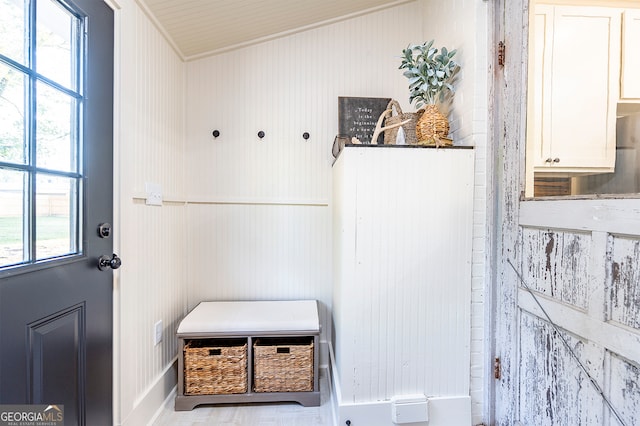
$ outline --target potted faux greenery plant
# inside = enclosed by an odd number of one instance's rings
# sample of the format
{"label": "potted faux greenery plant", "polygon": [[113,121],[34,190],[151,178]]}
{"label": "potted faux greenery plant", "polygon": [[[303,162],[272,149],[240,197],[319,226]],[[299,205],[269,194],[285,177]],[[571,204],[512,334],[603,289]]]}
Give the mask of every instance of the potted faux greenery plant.
{"label": "potted faux greenery plant", "polygon": [[434,39],[421,45],[411,44],[402,51],[402,62],[399,69],[405,69],[403,75],[409,79],[410,103],[415,101],[417,109],[424,106],[424,112],[417,121],[416,128],[416,133],[418,144],[437,145],[435,146],[451,145],[452,141],[447,138],[449,131],[449,124],[447,118],[439,111],[437,103],[442,102],[448,93],[453,93],[454,89],[451,83],[452,79],[461,66],[452,59],[457,50],[448,51],[444,46],[439,50],[433,47]]}

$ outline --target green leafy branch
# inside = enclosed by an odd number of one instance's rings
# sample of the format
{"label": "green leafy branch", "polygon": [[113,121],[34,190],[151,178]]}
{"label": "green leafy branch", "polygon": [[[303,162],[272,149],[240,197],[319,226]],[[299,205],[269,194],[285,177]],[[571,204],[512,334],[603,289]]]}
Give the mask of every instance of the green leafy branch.
{"label": "green leafy branch", "polygon": [[399,69],[405,69],[403,75],[408,78],[410,95],[409,102],[413,104],[415,100],[418,108],[426,104],[430,105],[435,104],[438,99],[443,102],[446,90],[453,94],[454,90],[451,80],[460,68],[459,64],[452,60],[457,51],[455,50],[449,51],[443,46],[438,54],[438,49],[433,47],[434,39],[421,45],[411,44],[402,51],[402,62]]}

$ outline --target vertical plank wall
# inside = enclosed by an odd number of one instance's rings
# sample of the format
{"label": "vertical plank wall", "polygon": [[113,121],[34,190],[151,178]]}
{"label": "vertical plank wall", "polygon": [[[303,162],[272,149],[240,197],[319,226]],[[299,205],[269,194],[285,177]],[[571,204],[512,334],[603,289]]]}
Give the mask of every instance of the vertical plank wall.
{"label": "vertical plank wall", "polygon": [[[407,82],[398,69],[401,50],[410,42],[422,40],[419,3],[411,2],[406,4],[188,63],[187,68],[187,142],[186,146],[189,250],[189,307],[202,300],[223,299],[276,299],[313,298],[321,301],[322,340],[326,343],[331,331],[331,216],[329,207],[332,163],[331,146],[337,130],[337,96],[389,97],[397,99],[408,111]],[[222,133],[215,140],[210,134],[215,128]],[[266,135],[262,141],[256,136],[261,129]],[[304,132],[311,133],[308,142],[301,137]],[[324,347],[321,363],[328,363]]]}
{"label": "vertical plank wall", "polygon": [[[115,273],[116,369],[119,373],[115,380],[116,424],[135,425],[146,424],[175,384],[176,374],[172,367],[176,354],[177,342],[175,336],[176,324],[186,313],[186,260],[185,205],[179,200],[184,191],[184,64],[133,0],[117,0],[120,7],[116,12],[116,110],[115,231],[114,249],[122,259],[122,267]],[[145,206],[145,181],[162,185],[165,202],[161,206]],[[163,340],[156,346],[153,340],[154,323],[163,320]]]}
{"label": "vertical plank wall", "polygon": [[[422,394],[432,397],[468,397],[470,376],[471,276],[474,152],[469,149],[370,148],[348,147],[335,164],[334,261],[336,265],[334,284],[335,353],[343,403],[347,405],[387,401],[396,396]],[[364,423],[364,415],[354,411],[346,418],[357,424]],[[389,424],[390,418],[367,419],[368,424]],[[461,424],[452,419],[459,413],[446,413],[451,424]],[[471,420],[469,404],[466,408],[467,423]],[[458,405],[447,409],[462,411]]]}
{"label": "vertical plank wall", "polygon": [[491,382],[487,379],[491,366],[491,323],[492,313],[490,295],[491,274],[489,258],[493,247],[491,218],[495,195],[491,183],[496,173],[493,168],[493,160],[487,134],[489,101],[488,79],[492,78],[489,63],[494,59],[489,57],[491,33],[488,22],[489,7],[493,7],[493,2],[460,0],[440,1],[428,0],[423,2],[423,40],[435,39],[437,47],[445,46],[450,49],[457,49],[456,59],[461,65],[461,71],[456,81],[456,90],[450,112],[451,133],[456,143],[475,146],[472,273],[471,292],[471,370],[470,393],[472,397],[472,408],[473,424],[490,423],[486,413],[490,406],[490,392]]}
{"label": "vertical plank wall", "polygon": [[[119,99],[116,184],[119,191],[115,243],[125,264],[116,275],[116,329],[119,334],[116,419],[122,424],[144,424],[170,390],[167,386],[176,352],[175,326],[191,306],[204,299],[315,298],[322,302],[323,341],[330,339],[331,279],[331,144],[337,131],[337,96],[394,97],[408,112],[407,82],[398,69],[400,51],[409,43],[434,38],[447,42],[442,35],[451,33],[445,24],[435,27],[434,1],[416,1],[184,64],[134,0],[118,0],[117,21],[119,71],[116,84]],[[455,142],[476,146],[472,320],[472,387],[474,423],[482,421],[482,391],[473,392],[473,380],[482,377],[483,316],[486,131],[483,127],[484,102],[486,91],[483,42],[486,2],[478,2],[475,8],[459,9],[458,2],[452,2],[449,11],[440,6],[444,23],[458,18],[465,39],[452,40],[467,46],[459,55],[468,66],[465,80],[474,84],[461,87],[456,96]],[[166,198],[162,207],[144,206],[144,182],[161,183]],[[163,343],[154,347],[152,340],[153,323],[162,318],[165,330]],[[261,129],[267,134],[261,143],[255,134]],[[210,135],[215,128],[222,133],[218,139]],[[304,132],[310,132],[309,142],[301,139]]]}

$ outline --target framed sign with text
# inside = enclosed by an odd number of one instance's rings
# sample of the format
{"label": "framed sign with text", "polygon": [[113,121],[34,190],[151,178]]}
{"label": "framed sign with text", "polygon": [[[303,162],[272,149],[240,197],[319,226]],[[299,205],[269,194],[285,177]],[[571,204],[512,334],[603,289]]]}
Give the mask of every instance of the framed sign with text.
{"label": "framed sign with text", "polygon": [[[389,104],[391,98],[344,97],[338,97],[338,134],[357,138],[364,144],[370,144],[373,134],[375,130],[377,121]],[[377,142],[379,144],[384,144],[383,135],[381,134]]]}

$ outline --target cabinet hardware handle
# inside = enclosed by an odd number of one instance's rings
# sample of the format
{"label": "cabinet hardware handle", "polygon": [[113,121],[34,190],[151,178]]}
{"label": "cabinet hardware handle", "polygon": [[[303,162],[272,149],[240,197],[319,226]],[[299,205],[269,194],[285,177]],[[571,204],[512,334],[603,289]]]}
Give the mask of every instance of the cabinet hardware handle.
{"label": "cabinet hardware handle", "polygon": [[560,159],[558,158],[556,158],[552,161],[555,163],[559,163],[560,161]]}
{"label": "cabinet hardware handle", "polygon": [[552,161],[552,159],[551,158],[547,158],[545,161],[545,163],[551,163]]}

